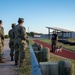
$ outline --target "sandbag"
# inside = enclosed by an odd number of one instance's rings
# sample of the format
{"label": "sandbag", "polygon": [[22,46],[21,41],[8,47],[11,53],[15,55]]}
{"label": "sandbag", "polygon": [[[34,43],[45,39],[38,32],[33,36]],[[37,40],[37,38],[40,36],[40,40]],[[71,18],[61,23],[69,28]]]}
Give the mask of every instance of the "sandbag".
{"label": "sandbag", "polygon": [[34,51],[41,51],[43,47],[43,46],[36,43],[35,42],[32,46]]}
{"label": "sandbag", "polygon": [[43,46],[36,43],[35,42],[32,46],[36,57],[39,63],[40,61],[41,63],[42,51]]}
{"label": "sandbag", "polygon": [[58,75],[58,63],[54,62],[40,62],[40,67],[42,75]]}
{"label": "sandbag", "polygon": [[46,62],[50,61],[50,52],[49,48],[44,47],[42,50],[42,58],[43,62],[45,62],[48,61]]}
{"label": "sandbag", "polygon": [[35,42],[32,46],[34,51],[38,51],[38,44],[36,43]]}
{"label": "sandbag", "polygon": [[62,60],[58,62],[59,71],[59,75],[72,75],[72,67],[71,63],[67,60]]}

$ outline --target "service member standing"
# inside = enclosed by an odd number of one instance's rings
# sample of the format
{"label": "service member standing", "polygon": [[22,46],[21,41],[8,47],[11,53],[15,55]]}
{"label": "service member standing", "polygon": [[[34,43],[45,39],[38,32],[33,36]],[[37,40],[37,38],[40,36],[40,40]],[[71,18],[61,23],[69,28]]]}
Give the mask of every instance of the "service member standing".
{"label": "service member standing", "polygon": [[15,49],[15,65],[18,65],[18,61],[19,61],[19,65],[22,66],[25,62],[25,58],[26,44],[26,30],[24,26],[23,27],[24,19],[23,18],[19,18],[18,21],[18,25],[16,25],[15,30],[15,43],[14,41]]}
{"label": "service member standing", "polygon": [[52,52],[55,52],[58,39],[58,35],[57,35],[56,31],[53,31],[52,37],[51,41],[52,39]]}
{"label": "service member standing", "polygon": [[27,47],[29,47],[29,42],[28,35],[26,35],[26,39]]}
{"label": "service member standing", "polygon": [[3,59],[3,53],[4,49],[3,51],[4,45],[4,28],[2,26],[2,20],[0,20],[0,63],[4,63],[5,61]]}
{"label": "service member standing", "polygon": [[14,51],[14,40],[15,36],[14,31],[16,24],[14,23],[13,22],[12,27],[11,31],[10,29],[8,33],[10,38],[9,43],[10,53],[11,61],[13,61]]}

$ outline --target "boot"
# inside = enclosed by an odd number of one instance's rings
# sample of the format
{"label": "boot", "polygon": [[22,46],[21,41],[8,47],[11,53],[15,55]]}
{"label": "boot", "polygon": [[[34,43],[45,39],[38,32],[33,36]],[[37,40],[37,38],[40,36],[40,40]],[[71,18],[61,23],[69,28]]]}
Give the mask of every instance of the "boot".
{"label": "boot", "polygon": [[15,61],[15,66],[19,65],[18,64],[18,61]]}
{"label": "boot", "polygon": [[0,63],[5,63],[6,62],[5,59],[0,59]]}
{"label": "boot", "polygon": [[11,58],[11,61],[13,61],[13,55]]}

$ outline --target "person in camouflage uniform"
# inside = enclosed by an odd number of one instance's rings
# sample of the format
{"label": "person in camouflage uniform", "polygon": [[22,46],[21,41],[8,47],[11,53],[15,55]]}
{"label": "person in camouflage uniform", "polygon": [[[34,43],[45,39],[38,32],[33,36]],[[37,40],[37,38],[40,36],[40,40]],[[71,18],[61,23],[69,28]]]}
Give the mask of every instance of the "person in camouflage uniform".
{"label": "person in camouflage uniform", "polygon": [[10,53],[11,61],[13,61],[14,51],[14,38],[15,38],[14,34],[15,36],[14,31],[16,24],[14,23],[12,24],[12,28],[11,31],[10,29],[8,33],[10,38],[9,43]]}
{"label": "person in camouflage uniform", "polygon": [[16,25],[15,30],[15,39],[14,43],[15,49],[15,65],[18,65],[18,60],[19,62],[19,64],[20,66],[24,64],[22,63],[25,63],[25,58],[26,44],[26,30],[24,26],[22,26],[24,22],[24,19],[23,18],[19,18],[18,21],[18,25]]}
{"label": "person in camouflage uniform", "polygon": [[6,61],[3,61],[3,54],[4,42],[4,28],[2,26],[2,20],[0,20],[0,63],[4,63]]}

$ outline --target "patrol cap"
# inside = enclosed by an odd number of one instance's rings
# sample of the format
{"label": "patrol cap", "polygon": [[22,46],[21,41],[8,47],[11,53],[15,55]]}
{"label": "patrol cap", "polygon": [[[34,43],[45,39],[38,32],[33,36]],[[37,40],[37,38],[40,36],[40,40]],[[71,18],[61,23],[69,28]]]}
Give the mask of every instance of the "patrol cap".
{"label": "patrol cap", "polygon": [[19,17],[18,22],[24,22],[24,18],[20,18]]}
{"label": "patrol cap", "polygon": [[14,23],[13,22],[12,27],[15,27],[16,25],[16,23]]}
{"label": "patrol cap", "polygon": [[2,22],[2,20],[0,20],[0,25]]}

